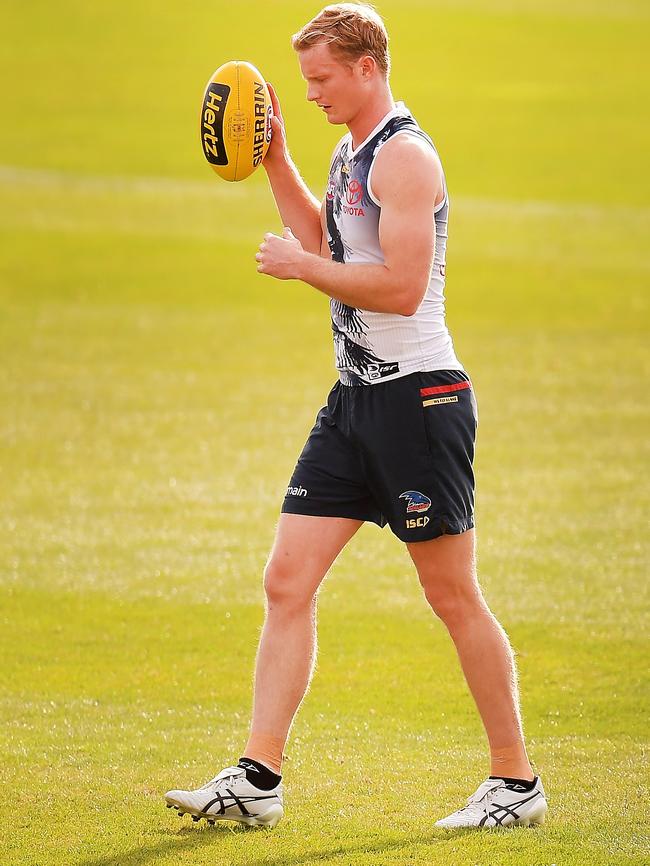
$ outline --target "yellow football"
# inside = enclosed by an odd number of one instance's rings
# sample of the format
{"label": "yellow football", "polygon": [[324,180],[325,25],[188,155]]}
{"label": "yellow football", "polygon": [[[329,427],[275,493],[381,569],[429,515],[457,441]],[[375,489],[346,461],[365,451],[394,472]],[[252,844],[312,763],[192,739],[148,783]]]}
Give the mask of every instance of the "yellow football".
{"label": "yellow football", "polygon": [[243,61],[229,61],[218,68],[208,83],[203,100],[201,114],[201,138],[204,155],[216,173],[226,181],[239,181],[248,177],[261,163],[268,149],[271,139],[272,104],[266,82],[258,70],[250,63]]}

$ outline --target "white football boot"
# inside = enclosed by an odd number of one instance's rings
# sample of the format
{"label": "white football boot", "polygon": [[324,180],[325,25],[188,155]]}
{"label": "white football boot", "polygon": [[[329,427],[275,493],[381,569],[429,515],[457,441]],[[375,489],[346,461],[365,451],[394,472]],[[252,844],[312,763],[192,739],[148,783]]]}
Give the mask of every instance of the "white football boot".
{"label": "white football boot", "polygon": [[259,789],[249,782],[244,767],[232,766],[221,771],[217,776],[197,790],[192,791],[180,790],[170,790],[165,795],[167,807],[177,809],[179,815],[191,814],[194,822],[204,818],[212,825],[218,820],[232,820],[250,826],[259,826],[272,829],[284,815],[282,783],[270,790]]}
{"label": "white football boot", "polygon": [[544,790],[540,778],[536,776],[535,785],[530,791],[524,791],[522,786],[507,787],[503,779],[489,779],[480,785],[476,791],[467,801],[467,805],[443,819],[437,821],[435,826],[443,829],[476,828],[502,826],[527,826],[540,824],[544,822],[548,806]]}

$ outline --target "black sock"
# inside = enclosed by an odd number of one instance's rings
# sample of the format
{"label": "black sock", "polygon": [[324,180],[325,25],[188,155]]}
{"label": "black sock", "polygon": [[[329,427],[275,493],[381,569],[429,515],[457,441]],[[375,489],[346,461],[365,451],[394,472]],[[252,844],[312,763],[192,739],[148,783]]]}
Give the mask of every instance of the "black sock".
{"label": "black sock", "polygon": [[238,766],[245,769],[247,780],[256,787],[262,790],[270,790],[276,787],[280,782],[282,777],[264,765],[257,761],[244,756],[239,759]]}
{"label": "black sock", "polygon": [[506,787],[513,790],[521,790],[525,792],[531,791],[534,787],[538,777],[536,775],[532,781],[527,780],[491,775],[489,779],[501,779],[506,783]]}

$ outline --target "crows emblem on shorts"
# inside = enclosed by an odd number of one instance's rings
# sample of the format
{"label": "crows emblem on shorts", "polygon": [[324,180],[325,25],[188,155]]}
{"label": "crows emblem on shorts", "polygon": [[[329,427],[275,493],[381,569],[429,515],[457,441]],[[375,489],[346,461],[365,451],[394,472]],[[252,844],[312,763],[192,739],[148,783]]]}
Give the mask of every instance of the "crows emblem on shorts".
{"label": "crows emblem on shorts", "polygon": [[426,512],[430,508],[432,503],[430,498],[418,491],[410,490],[400,494],[399,498],[407,499],[407,504],[406,513],[419,513]]}

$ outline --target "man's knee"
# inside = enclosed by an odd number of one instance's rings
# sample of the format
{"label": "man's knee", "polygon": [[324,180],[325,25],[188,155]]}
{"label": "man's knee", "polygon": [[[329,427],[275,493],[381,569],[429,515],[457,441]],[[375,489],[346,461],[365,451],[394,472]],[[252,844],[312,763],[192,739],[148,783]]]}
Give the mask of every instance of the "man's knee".
{"label": "man's knee", "polygon": [[293,562],[287,558],[272,556],[266,566],[264,573],[264,588],[269,607],[299,608],[312,604],[317,587],[314,583],[302,569],[297,568]]}
{"label": "man's knee", "polygon": [[443,581],[433,581],[423,584],[425,596],[434,613],[450,628],[467,620],[477,614],[488,612],[488,608],[476,581],[464,583],[451,583]]}

